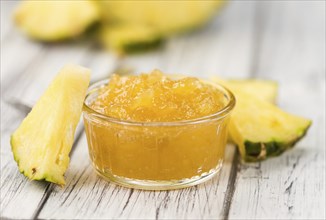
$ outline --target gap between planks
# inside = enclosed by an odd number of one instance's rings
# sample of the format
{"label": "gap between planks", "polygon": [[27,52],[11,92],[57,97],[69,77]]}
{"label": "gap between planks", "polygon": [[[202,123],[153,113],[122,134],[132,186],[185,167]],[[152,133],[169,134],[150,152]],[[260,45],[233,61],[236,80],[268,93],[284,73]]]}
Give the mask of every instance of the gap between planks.
{"label": "gap between planks", "polygon": [[[258,76],[259,60],[261,48],[262,38],[263,21],[262,6],[259,2],[255,4],[254,26],[253,43],[254,41],[253,47],[253,51],[251,57],[251,62],[249,74],[249,78],[254,78]],[[222,215],[225,220],[229,219],[229,214],[231,206],[233,200],[233,196],[235,191],[237,175],[240,163],[241,157],[237,148],[233,157],[231,169],[231,173],[229,179],[226,194],[223,205],[223,213]]]}

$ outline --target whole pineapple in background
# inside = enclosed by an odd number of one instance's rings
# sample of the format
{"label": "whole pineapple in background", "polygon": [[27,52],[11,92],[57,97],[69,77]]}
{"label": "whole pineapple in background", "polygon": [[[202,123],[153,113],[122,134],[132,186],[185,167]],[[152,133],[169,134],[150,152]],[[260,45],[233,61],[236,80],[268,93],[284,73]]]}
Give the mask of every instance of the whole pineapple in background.
{"label": "whole pineapple in background", "polygon": [[160,42],[173,34],[200,27],[209,21],[213,16],[217,10],[221,8],[225,1],[218,0],[196,1],[191,0],[187,1],[111,1],[89,0],[77,1],[71,0],[59,1],[53,0],[41,1],[25,0],[20,3],[16,11],[14,16],[16,24],[21,29],[29,36],[38,40],[51,42],[74,38],[80,36],[95,22],[99,22],[100,39],[106,47],[120,53],[126,53],[154,47]]}
{"label": "whole pineapple in background", "polygon": [[12,152],[20,170],[27,178],[34,180],[44,180],[62,185],[65,185],[64,174],[69,164],[69,154],[73,143],[76,126],[80,119],[83,103],[90,80],[90,70],[79,66],[71,65],[67,65],[60,71],[48,88],[24,120],[16,131],[12,134],[11,139]]}

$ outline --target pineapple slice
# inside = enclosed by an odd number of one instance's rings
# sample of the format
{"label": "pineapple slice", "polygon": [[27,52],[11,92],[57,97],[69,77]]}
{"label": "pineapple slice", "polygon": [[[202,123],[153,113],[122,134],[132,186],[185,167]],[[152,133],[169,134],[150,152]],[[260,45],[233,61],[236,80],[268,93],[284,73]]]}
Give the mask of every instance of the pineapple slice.
{"label": "pineapple slice", "polygon": [[38,1],[26,0],[21,2],[16,11],[14,16],[16,24],[31,37],[39,40],[48,41],[55,41],[67,39],[75,37],[81,34],[92,24],[100,18],[100,15],[98,7],[95,2],[89,0],[83,1],[75,1],[71,0],[59,1]]}
{"label": "pineapple slice", "polygon": [[310,120],[287,113],[275,106],[278,86],[276,82],[265,80],[223,80],[216,78],[211,79],[225,86],[230,89],[235,95],[237,101],[236,106],[231,116],[229,128],[229,140],[237,144],[239,150],[242,157],[245,161],[259,161],[270,157],[279,155],[291,147],[304,136],[311,124]]}
{"label": "pineapple slice", "polygon": [[83,103],[90,80],[90,70],[79,66],[71,65],[66,65],[58,74],[48,88],[16,131],[12,134],[11,139],[12,152],[20,170],[25,176],[33,180],[44,180],[62,185],[65,185],[64,174],[69,164],[69,153],[73,144],[75,129],[80,117]]}
{"label": "pineapple slice", "polygon": [[230,89],[234,92],[237,102],[236,106],[232,114],[229,127],[229,134],[234,142],[237,144],[242,157],[246,161],[258,161],[266,159],[266,158],[279,155],[291,147],[304,136],[311,124],[310,120],[284,112],[274,105],[244,90],[228,85]]}

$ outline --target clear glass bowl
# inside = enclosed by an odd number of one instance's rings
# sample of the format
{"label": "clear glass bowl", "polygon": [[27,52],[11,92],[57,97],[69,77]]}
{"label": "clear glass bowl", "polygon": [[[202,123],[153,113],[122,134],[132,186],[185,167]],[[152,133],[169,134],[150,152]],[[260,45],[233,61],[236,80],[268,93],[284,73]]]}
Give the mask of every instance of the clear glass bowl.
{"label": "clear glass bowl", "polygon": [[141,189],[152,190],[161,190],[182,188],[198,184],[207,180],[214,176],[222,167],[227,138],[227,127],[230,114],[235,105],[235,99],[232,93],[221,85],[214,84],[219,90],[223,92],[227,104],[223,109],[213,114],[203,117],[191,120],[172,122],[138,122],[126,121],[110,117],[95,111],[89,107],[93,100],[97,97],[99,89],[107,84],[109,80],[105,80],[94,84],[90,88],[86,97],[83,108],[83,114],[85,130],[87,137],[90,157],[93,165],[99,175],[122,186]]}

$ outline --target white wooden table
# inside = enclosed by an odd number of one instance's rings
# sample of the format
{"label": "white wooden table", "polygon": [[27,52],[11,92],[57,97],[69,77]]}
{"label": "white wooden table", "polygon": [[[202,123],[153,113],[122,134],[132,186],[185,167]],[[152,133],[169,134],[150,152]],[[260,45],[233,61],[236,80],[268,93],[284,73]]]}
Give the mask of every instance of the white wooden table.
{"label": "white wooden table", "polygon": [[[205,28],[195,33],[171,39],[159,50],[144,54],[120,58],[111,53],[102,51],[91,42],[83,41],[67,44],[44,44],[31,41],[26,38],[12,24],[11,13],[17,2],[9,1],[1,1],[1,218],[16,219],[40,218],[45,219],[213,219],[325,219],[325,1],[235,1],[230,3],[216,19]],[[71,163],[66,175],[67,185],[63,188],[44,182],[31,182],[19,173],[10,148],[9,136],[19,124],[59,69],[67,62],[77,63],[93,69],[92,81],[102,78],[120,67],[132,68],[136,71],[148,71],[154,68],[158,68],[166,72],[183,73],[204,77],[215,75],[234,78],[257,78],[277,80],[280,86],[278,103],[284,110],[313,119],[313,124],[305,138],[293,149],[276,158],[259,163],[242,163],[234,146],[228,146],[225,164],[220,174],[206,183],[182,190],[168,191],[147,191],[126,189],[105,181],[96,175],[90,164],[85,136],[82,125],[77,130],[75,143],[71,156]]]}

